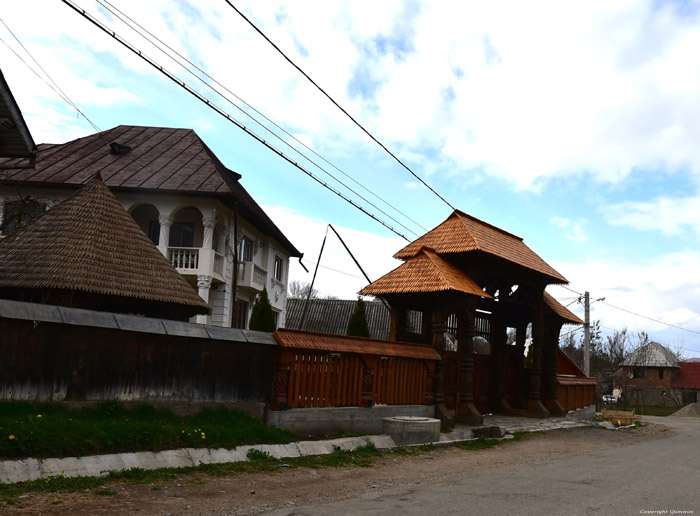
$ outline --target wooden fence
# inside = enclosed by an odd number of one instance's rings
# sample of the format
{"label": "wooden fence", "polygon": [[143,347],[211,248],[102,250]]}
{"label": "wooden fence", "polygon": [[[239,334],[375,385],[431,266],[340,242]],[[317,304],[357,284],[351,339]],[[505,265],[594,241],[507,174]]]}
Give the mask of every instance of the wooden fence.
{"label": "wooden fence", "polygon": [[278,330],[275,335],[281,347],[276,369],[272,400],[272,410],[303,407],[331,407],[356,406],[367,407],[377,404],[428,404],[432,399],[432,383],[436,360],[439,356],[432,347],[341,336],[316,334],[291,330]]}

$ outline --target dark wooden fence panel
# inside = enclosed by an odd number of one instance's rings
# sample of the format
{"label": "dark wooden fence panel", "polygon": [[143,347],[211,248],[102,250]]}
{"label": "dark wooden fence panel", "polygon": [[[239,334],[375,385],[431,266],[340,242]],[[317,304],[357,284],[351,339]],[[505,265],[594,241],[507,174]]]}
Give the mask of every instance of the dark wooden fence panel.
{"label": "dark wooden fence panel", "polygon": [[228,402],[233,401],[269,401],[275,361],[278,347],[273,345],[141,333],[122,330],[75,326],[53,323],[0,319],[0,400],[151,400]]}

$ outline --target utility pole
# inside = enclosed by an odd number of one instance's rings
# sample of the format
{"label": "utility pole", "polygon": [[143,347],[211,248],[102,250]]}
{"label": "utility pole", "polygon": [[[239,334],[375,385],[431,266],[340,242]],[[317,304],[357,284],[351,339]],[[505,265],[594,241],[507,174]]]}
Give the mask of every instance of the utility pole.
{"label": "utility pole", "polygon": [[590,376],[590,296],[588,291],[585,291],[584,296],[584,309],[585,313],[584,322],[584,355],[583,360],[584,372],[586,376]]}

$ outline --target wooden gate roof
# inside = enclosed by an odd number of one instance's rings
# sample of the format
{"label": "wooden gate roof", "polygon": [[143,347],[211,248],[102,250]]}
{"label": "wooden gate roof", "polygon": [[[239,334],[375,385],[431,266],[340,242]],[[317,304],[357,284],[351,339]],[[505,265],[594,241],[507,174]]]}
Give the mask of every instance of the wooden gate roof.
{"label": "wooden gate roof", "polygon": [[408,358],[423,360],[440,360],[440,355],[432,346],[359,337],[318,333],[296,330],[284,329],[280,328],[274,334],[275,338],[281,347],[310,350],[323,352],[352,353]]}
{"label": "wooden gate roof", "polygon": [[557,316],[564,320],[565,323],[572,324],[585,324],[582,320],[562,305],[552,296],[548,293],[544,291],[544,301],[545,305],[551,309]]}
{"label": "wooden gate roof", "polygon": [[394,257],[398,259],[406,260],[414,256],[424,247],[434,249],[437,254],[462,253],[480,251],[505,260],[549,277],[549,283],[569,283],[566,279],[526,245],[521,238],[489,224],[456,209],[445,221],[432,230],[412,242],[396,253]]}
{"label": "wooden gate roof", "polygon": [[423,248],[405,262],[395,269],[364,288],[359,293],[363,295],[379,295],[434,292],[455,291],[482,297],[493,297],[486,292],[464,272],[439,256],[433,249]]}
{"label": "wooden gate roof", "polygon": [[95,176],[77,192],[32,223],[22,228],[14,235],[0,241],[0,287],[26,289],[68,289],[103,295],[120,296],[191,307],[193,313],[206,313],[210,310],[206,303],[174,268],[146,236],[99,177]]}

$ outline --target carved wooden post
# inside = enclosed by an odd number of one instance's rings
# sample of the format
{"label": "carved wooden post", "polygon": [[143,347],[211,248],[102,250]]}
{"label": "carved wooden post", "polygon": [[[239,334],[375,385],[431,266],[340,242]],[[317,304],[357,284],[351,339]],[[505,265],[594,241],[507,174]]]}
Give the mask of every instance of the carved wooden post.
{"label": "carved wooden post", "polygon": [[477,426],[483,424],[483,417],[474,404],[474,375],[475,365],[473,340],[475,333],[475,305],[470,303],[464,312],[459,314],[458,325],[459,336],[458,341],[461,349],[460,376],[460,394],[456,417],[459,422]]}
{"label": "carved wooden post", "polygon": [[532,328],[532,361],[530,381],[530,387],[528,399],[528,413],[533,416],[538,417],[546,417],[550,415],[541,400],[542,349],[544,334],[544,310],[543,291],[539,291],[534,300]]}
{"label": "carved wooden post", "polygon": [[434,404],[434,388],[433,384],[435,369],[435,363],[431,361],[431,362],[424,363],[425,370],[424,399],[424,404],[429,405]]}
{"label": "carved wooden post", "polygon": [[440,355],[440,360],[436,362],[434,377],[433,388],[436,417],[444,421],[452,422],[453,418],[449,413],[445,405],[444,390],[444,336],[446,329],[446,323],[440,310],[435,309],[432,313],[431,320],[431,333],[433,345]]}
{"label": "carved wooden post", "polygon": [[545,406],[552,415],[565,415],[566,411],[558,399],[557,362],[558,336],[560,332],[562,324],[552,321],[548,324],[544,346],[543,375],[545,390]]}

